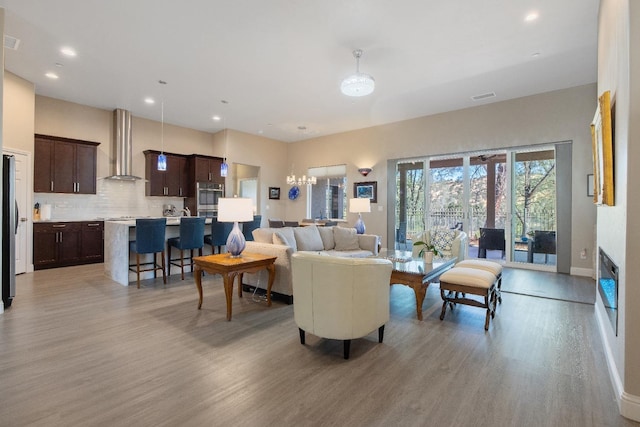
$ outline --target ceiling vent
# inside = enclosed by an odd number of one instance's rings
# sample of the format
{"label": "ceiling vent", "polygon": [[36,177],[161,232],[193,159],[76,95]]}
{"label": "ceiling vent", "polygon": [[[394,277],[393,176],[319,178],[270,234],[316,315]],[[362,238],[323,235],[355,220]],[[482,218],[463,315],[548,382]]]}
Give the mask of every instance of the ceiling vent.
{"label": "ceiling vent", "polygon": [[496,95],[494,92],[490,92],[484,94],[472,96],[471,99],[475,101],[478,101],[490,98],[496,97]]}
{"label": "ceiling vent", "polygon": [[18,50],[20,42],[20,40],[14,37],[5,34],[4,37],[4,47],[8,49],[14,50]]}

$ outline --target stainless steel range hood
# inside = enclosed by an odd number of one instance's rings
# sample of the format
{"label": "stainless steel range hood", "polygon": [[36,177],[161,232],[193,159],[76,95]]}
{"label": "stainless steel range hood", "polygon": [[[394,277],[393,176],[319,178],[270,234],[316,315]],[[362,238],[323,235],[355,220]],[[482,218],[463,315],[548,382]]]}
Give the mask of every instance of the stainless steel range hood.
{"label": "stainless steel range hood", "polygon": [[132,120],[130,111],[122,109],[117,109],[113,111],[114,123],[114,139],[112,147],[113,174],[104,179],[127,181],[135,181],[143,178],[133,175],[133,170],[132,165],[133,161],[132,152]]}

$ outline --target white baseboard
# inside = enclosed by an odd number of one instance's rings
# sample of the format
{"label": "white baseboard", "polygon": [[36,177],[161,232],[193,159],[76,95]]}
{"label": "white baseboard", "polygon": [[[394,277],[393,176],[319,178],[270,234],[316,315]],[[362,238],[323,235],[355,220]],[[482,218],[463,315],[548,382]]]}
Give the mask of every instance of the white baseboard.
{"label": "white baseboard", "polygon": [[593,277],[594,271],[593,273],[593,269],[589,268],[585,268],[571,267],[570,269],[570,273],[571,275],[588,277]]}
{"label": "white baseboard", "polygon": [[604,318],[597,301],[596,303],[596,316],[599,330],[602,341],[610,377],[618,403],[619,410],[621,415],[629,419],[636,421],[640,421],[640,397],[625,392],[615,361],[612,350],[606,338],[606,334],[605,327],[609,327],[608,319]]}
{"label": "white baseboard", "polygon": [[632,420],[636,421],[640,421],[640,397],[623,392],[620,398],[620,413],[625,417]]}

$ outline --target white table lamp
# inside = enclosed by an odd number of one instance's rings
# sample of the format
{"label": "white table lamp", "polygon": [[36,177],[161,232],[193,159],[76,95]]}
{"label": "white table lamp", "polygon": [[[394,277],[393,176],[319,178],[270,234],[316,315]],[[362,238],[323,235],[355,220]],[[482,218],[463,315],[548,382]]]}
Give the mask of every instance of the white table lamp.
{"label": "white table lamp", "polygon": [[220,198],[218,201],[218,222],[233,222],[234,226],[228,237],[226,244],[227,251],[231,254],[231,257],[240,257],[246,245],[246,241],[239,227],[238,222],[253,221],[253,203],[251,198]]}
{"label": "white table lamp", "polygon": [[349,202],[349,212],[354,213],[358,213],[358,219],[354,226],[358,234],[364,234],[366,229],[363,221],[361,215],[362,212],[367,212],[367,213],[371,211],[370,203],[370,199],[366,198],[351,198]]}

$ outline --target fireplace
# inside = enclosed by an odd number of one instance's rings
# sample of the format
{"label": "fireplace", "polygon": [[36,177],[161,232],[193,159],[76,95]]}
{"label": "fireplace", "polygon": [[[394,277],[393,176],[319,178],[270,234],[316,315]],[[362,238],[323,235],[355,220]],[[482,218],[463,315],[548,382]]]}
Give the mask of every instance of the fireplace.
{"label": "fireplace", "polygon": [[608,255],[600,248],[599,251],[599,269],[598,290],[604,305],[605,311],[610,321],[616,336],[618,335],[618,267]]}

